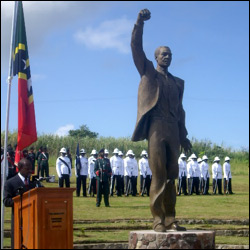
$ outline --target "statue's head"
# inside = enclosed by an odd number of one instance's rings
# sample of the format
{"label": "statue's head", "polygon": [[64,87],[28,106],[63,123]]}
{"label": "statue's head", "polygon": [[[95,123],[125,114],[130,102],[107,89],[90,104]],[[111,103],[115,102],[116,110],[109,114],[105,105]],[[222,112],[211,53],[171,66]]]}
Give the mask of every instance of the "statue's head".
{"label": "statue's head", "polygon": [[155,58],[157,62],[158,65],[164,68],[168,68],[170,66],[172,58],[172,54],[170,48],[166,46],[161,46],[157,48],[155,52]]}

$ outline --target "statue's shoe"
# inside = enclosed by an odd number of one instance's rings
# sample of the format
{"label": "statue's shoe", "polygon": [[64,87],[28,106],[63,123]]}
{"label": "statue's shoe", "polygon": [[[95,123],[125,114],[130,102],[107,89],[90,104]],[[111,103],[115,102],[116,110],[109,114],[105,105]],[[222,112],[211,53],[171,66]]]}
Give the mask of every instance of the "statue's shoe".
{"label": "statue's shoe", "polygon": [[173,223],[166,227],[166,230],[169,231],[186,231],[186,228],[184,227],[179,226],[175,221],[174,223]]}
{"label": "statue's shoe", "polygon": [[163,224],[159,224],[155,226],[154,231],[159,232],[166,232],[166,228]]}

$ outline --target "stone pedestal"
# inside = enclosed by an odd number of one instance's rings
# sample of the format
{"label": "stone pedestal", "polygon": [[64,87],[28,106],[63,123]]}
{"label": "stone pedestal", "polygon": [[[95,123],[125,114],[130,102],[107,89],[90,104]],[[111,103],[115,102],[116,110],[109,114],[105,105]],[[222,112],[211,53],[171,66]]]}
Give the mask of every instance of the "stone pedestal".
{"label": "stone pedestal", "polygon": [[147,230],[143,231],[132,231],[130,232],[128,249],[215,249],[215,232],[213,231],[197,230],[193,230],[173,232],[169,231],[165,232],[156,232],[152,230]]}

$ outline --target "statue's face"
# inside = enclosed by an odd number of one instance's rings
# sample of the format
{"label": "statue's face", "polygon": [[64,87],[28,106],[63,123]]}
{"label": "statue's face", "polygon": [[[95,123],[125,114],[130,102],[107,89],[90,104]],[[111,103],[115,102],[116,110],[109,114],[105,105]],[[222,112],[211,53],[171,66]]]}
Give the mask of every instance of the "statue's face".
{"label": "statue's face", "polygon": [[159,66],[166,68],[168,68],[170,66],[172,58],[172,54],[169,48],[162,47],[158,50],[160,50],[158,56],[157,55],[156,60]]}

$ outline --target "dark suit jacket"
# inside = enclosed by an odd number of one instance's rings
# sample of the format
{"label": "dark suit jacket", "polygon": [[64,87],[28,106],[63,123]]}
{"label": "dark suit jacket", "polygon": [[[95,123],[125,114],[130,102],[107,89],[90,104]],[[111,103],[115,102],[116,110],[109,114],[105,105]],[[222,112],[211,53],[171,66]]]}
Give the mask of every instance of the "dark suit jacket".
{"label": "dark suit jacket", "polygon": [[11,226],[11,235],[12,233],[11,242],[11,248],[14,249],[14,203],[12,199],[13,198],[18,195],[18,188],[22,186],[25,192],[33,188],[35,188],[35,183],[31,182],[30,182],[28,187],[27,188],[21,179],[18,174],[13,177],[9,179],[5,182],[4,191],[4,197],[3,202],[6,207],[12,207]]}
{"label": "dark suit jacket", "polygon": [[[138,100],[137,119],[135,129],[132,137],[132,141],[137,141],[141,140],[148,139],[148,131],[150,123],[149,118],[149,112],[155,107],[157,103],[159,98],[159,94],[163,85],[164,77],[162,74],[155,69],[153,63],[147,59],[145,54],[143,50],[142,41],[143,28],[143,24],[136,24],[133,31],[132,35],[131,44],[132,53],[134,62],[141,77],[141,81],[139,87],[138,96]],[[182,106],[182,101],[184,89],[184,82],[182,79],[175,77],[171,75],[175,82],[178,88],[179,92],[179,106],[178,111],[179,115],[178,126],[179,124],[180,141],[184,140],[187,135],[187,131],[185,127],[185,112]]]}
{"label": "dark suit jacket", "polygon": [[4,191],[4,197],[3,201],[5,206],[8,207],[13,207],[14,203],[12,199],[14,197],[18,195],[18,188],[22,186],[25,192],[33,188],[35,188],[35,183],[30,182],[29,185],[29,187],[27,188],[21,179],[18,174],[16,175],[5,182]]}

